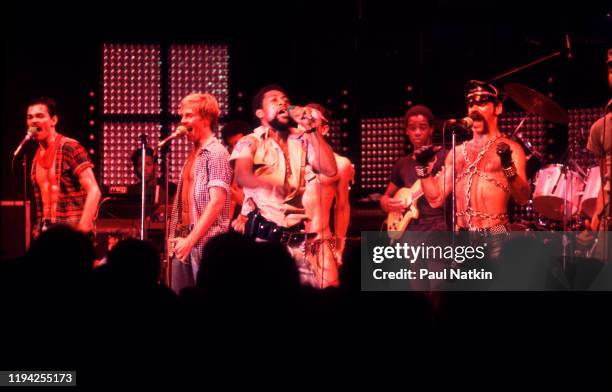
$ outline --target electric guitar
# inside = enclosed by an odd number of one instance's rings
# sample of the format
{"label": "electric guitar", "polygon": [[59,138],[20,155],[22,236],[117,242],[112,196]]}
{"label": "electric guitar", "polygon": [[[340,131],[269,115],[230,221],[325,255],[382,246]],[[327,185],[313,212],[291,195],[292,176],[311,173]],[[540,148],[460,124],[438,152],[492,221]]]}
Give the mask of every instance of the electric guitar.
{"label": "electric guitar", "polygon": [[398,190],[393,197],[393,200],[402,200],[406,209],[402,212],[389,212],[387,219],[387,229],[389,238],[395,240],[400,239],[403,233],[409,225],[412,220],[419,218],[419,211],[417,207],[417,202],[421,196],[423,196],[420,180],[418,180],[409,188],[403,187]]}

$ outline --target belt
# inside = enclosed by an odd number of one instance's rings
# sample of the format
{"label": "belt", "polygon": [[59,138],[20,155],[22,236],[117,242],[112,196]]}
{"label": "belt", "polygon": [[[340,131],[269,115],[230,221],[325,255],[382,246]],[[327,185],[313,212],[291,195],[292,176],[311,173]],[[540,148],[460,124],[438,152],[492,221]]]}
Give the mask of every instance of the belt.
{"label": "belt", "polygon": [[190,234],[194,227],[193,223],[188,225],[181,224],[179,223],[176,227],[175,232],[174,234],[175,238],[185,238]]}
{"label": "belt", "polygon": [[290,247],[300,246],[308,240],[314,239],[317,235],[317,233],[312,233],[300,232],[298,233],[286,232],[281,235],[280,242]]}
{"label": "belt", "polygon": [[289,227],[283,227],[267,220],[257,211],[253,211],[248,216],[245,232],[246,235],[252,238],[257,238],[282,243],[291,247],[300,245],[309,239],[315,238],[317,234],[303,232],[304,225],[302,223]]}
{"label": "belt", "polygon": [[459,231],[471,232],[478,233],[484,236],[488,235],[492,235],[505,234],[509,232],[508,228],[503,224],[499,224],[501,225],[498,225],[486,228],[459,228]]}

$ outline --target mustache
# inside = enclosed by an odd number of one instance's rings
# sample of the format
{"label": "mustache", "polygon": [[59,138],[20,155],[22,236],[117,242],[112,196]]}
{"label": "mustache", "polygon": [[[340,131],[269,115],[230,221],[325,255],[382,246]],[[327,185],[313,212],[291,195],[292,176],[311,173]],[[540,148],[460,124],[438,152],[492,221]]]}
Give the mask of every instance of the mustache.
{"label": "mustache", "polygon": [[472,120],[477,121],[485,121],[485,119],[483,115],[481,113],[477,112],[472,112],[474,113],[469,114],[469,116]]}

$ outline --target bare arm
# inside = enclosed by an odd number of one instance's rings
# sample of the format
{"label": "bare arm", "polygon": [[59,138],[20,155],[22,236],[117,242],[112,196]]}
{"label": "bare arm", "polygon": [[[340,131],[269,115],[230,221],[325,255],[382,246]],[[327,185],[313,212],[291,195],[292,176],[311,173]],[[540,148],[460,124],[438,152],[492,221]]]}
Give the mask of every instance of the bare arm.
{"label": "bare arm", "polygon": [[[452,190],[452,159],[453,155],[451,150],[447,155],[445,159],[445,164],[435,177],[430,175],[429,177],[421,179],[421,187],[425,197],[432,208],[439,208],[443,206],[446,199]],[[429,172],[431,172],[435,163],[435,160],[429,164]]]}
{"label": "bare arm", "polygon": [[338,171],[334,154],[332,149],[326,141],[321,133],[317,131],[318,132],[306,133],[305,137],[312,146],[315,152],[314,157],[309,157],[309,162],[316,173],[320,173],[326,176],[331,177],[335,176]]}
{"label": "bare arm", "polygon": [[87,194],[82,215],[78,224],[77,229],[85,232],[93,231],[93,221],[98,205],[101,196],[101,192],[96,181],[92,168],[88,168],[79,173],[79,182]]}
{"label": "bare arm", "polygon": [[404,203],[400,200],[394,200],[393,197],[399,188],[398,186],[391,182],[390,182],[384,194],[380,200],[380,205],[383,210],[388,213],[393,212],[398,212],[403,211],[404,207]]}
{"label": "bare arm", "polygon": [[530,188],[526,174],[526,158],[522,147],[515,143],[510,141],[512,149],[512,159],[515,165],[518,174],[512,179],[509,180],[509,184],[510,194],[517,204],[524,205],[528,202],[530,195]]}
{"label": "bare arm", "polygon": [[[594,231],[598,230],[600,225],[600,220],[601,222],[600,216],[604,210],[604,192],[603,187],[601,187],[596,200],[596,204],[593,216],[591,222],[591,229]],[[605,158],[600,161],[600,173],[605,173]]]}
{"label": "bare arm", "polygon": [[354,176],[354,170],[349,160],[339,165],[340,173],[336,191],[336,202],[334,214],[334,226],[336,241],[336,246],[339,254],[342,255],[344,248],[345,240],[350,220],[350,209],[349,194],[350,184]]}
{"label": "bare arm", "polygon": [[232,202],[233,201],[238,205],[242,205],[244,201],[244,192],[242,188],[238,185],[236,180],[235,179],[232,183],[230,191],[231,191]]}
{"label": "bare arm", "polygon": [[241,187],[255,188],[263,186],[269,186],[266,182],[254,175],[253,170],[253,160],[250,158],[239,158],[235,160],[235,167],[234,165],[236,179],[237,183]]}
{"label": "bare arm", "polygon": [[200,239],[204,236],[221,212],[225,203],[226,195],[226,190],[219,187],[209,187],[210,201],[206,206],[202,214],[199,218],[194,228],[186,238],[175,238],[169,240],[171,246],[173,246],[175,254],[180,261],[186,261],[191,251]]}
{"label": "bare arm", "polygon": [[602,213],[604,209],[604,203],[603,190],[600,190],[596,202],[595,210],[593,216],[591,220],[591,230],[595,231],[599,230],[599,228],[601,221],[600,216]]}
{"label": "bare arm", "polygon": [[230,213],[229,212],[230,220],[234,216],[234,212],[237,207],[241,207],[243,203],[244,199],[244,192],[241,187],[237,183],[235,176],[230,189],[231,196]]}

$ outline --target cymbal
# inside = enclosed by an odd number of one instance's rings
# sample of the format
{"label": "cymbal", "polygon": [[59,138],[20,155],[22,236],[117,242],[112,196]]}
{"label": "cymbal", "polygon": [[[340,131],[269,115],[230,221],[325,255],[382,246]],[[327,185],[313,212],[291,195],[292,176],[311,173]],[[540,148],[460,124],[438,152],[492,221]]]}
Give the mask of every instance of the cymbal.
{"label": "cymbal", "polygon": [[560,124],[566,124],[570,121],[567,112],[556,102],[544,95],[526,86],[516,83],[505,83],[504,88],[510,98],[525,110],[541,116],[546,120]]}

